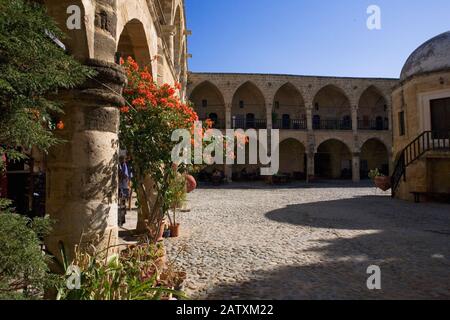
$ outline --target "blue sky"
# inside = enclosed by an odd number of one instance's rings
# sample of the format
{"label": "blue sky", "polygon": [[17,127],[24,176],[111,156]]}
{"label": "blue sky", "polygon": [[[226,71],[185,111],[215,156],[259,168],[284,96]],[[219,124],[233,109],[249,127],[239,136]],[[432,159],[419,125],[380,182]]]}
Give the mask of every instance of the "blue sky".
{"label": "blue sky", "polygon": [[[190,70],[196,72],[223,72],[268,73],[334,76],[379,77],[398,77],[404,63],[411,52],[425,41],[434,36],[450,29],[450,0],[273,0],[186,0],[188,27],[194,33],[189,38],[189,52],[194,56],[189,62]],[[366,11],[369,5],[378,5],[381,9],[382,29],[371,31],[366,27],[367,15]]]}

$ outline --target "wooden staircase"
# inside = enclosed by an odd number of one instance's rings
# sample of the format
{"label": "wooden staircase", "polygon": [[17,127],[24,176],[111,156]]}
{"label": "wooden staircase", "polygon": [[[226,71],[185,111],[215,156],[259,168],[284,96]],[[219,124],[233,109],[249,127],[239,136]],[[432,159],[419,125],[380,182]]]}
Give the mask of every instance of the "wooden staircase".
{"label": "wooden staircase", "polygon": [[412,164],[419,159],[426,153],[429,151],[450,151],[450,132],[445,132],[425,131],[407,146],[403,150],[395,166],[391,179],[392,196],[394,197],[402,179],[406,182],[406,169]]}

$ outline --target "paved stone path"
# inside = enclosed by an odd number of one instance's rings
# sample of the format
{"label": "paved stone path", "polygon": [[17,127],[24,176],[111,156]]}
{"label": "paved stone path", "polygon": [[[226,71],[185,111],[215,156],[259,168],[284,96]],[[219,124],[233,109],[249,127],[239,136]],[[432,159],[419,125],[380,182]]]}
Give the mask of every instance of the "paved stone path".
{"label": "paved stone path", "polygon": [[[259,184],[255,185],[235,184],[219,188],[210,188],[197,190],[189,196],[191,212],[181,214],[182,234],[181,238],[166,240],[169,258],[188,272],[187,293],[194,299],[430,299],[450,299],[450,204],[416,204],[391,199],[388,195],[366,185],[320,183],[313,185],[293,185],[283,188],[274,188]],[[366,284],[369,265],[380,265],[382,274],[382,291],[368,291]]]}

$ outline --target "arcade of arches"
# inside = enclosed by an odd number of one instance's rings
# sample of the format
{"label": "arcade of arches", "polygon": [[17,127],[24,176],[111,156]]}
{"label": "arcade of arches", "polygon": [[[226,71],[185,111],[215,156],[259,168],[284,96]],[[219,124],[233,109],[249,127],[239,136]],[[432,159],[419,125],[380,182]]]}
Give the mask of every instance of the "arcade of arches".
{"label": "arcade of arches", "polygon": [[[280,129],[280,166],[279,173],[300,179],[351,179],[356,182],[362,179],[367,179],[369,171],[376,168],[388,175],[392,169],[391,157],[392,137],[390,113],[390,101],[391,87],[397,82],[391,79],[338,78],[243,74],[202,74],[191,73],[188,95],[201,119],[212,119],[217,129]],[[229,180],[243,170],[242,165],[222,168]],[[260,168],[253,165],[245,167],[245,171],[256,171]]]}

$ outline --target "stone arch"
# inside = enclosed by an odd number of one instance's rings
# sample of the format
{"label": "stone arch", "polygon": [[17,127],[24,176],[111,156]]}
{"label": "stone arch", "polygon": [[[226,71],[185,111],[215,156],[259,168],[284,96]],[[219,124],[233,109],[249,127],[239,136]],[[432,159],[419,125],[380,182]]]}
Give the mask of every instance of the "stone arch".
{"label": "stone arch", "polygon": [[167,21],[165,22],[170,22],[172,21],[172,17],[174,5],[174,0],[159,0],[161,1],[157,1],[160,5],[161,6],[161,10],[164,16],[164,19]]}
{"label": "stone arch", "polygon": [[360,155],[360,176],[364,179],[368,178],[369,171],[377,168],[385,175],[389,175],[389,152],[387,147],[384,142],[377,138],[370,138],[362,145]]}
{"label": "stone arch", "polygon": [[315,174],[318,178],[333,179],[352,179],[352,157],[351,148],[343,141],[334,138],[326,140],[319,145],[315,154]]}
{"label": "stone arch", "polygon": [[306,165],[306,149],[304,144],[300,140],[293,138],[287,138],[280,142],[278,147],[279,155],[279,161],[280,165],[279,170],[280,173],[289,175],[294,176],[298,178],[306,178],[306,174],[307,170]]}
{"label": "stone arch", "polygon": [[[81,61],[94,57],[94,26],[95,10],[90,1],[86,0],[45,0],[43,1],[48,13],[56,22],[58,26],[67,36],[63,41],[64,44],[68,52],[77,59]],[[67,17],[68,19],[67,8],[72,5],[77,5],[81,10],[81,15],[89,18],[82,22],[81,30],[69,30],[67,27]]]}
{"label": "stone arch", "polygon": [[261,90],[252,81],[248,81],[239,86],[235,92],[232,99],[232,110],[231,114],[233,127],[238,128],[266,128],[267,121],[266,120],[267,116],[265,99]]}
{"label": "stone arch", "polygon": [[372,85],[363,91],[360,97],[358,104],[358,129],[363,130],[389,130],[389,120],[388,101],[385,97],[383,93],[376,86]]}
{"label": "stone arch", "polygon": [[201,121],[210,118],[212,113],[217,115],[216,127],[225,128],[225,116],[226,114],[224,97],[219,89],[216,85],[209,81],[203,81],[195,87],[190,95],[189,99],[194,105],[195,110],[199,117]]}
{"label": "stone arch", "polygon": [[174,20],[173,26],[174,24],[176,32],[175,33],[173,41],[175,42],[173,43],[174,49],[174,66],[176,75],[178,76],[181,70],[180,66],[181,66],[182,49],[183,41],[183,25],[182,12],[181,5],[178,5],[175,11]]}
{"label": "stone arch", "polygon": [[116,51],[121,57],[125,59],[130,56],[142,67],[148,67],[150,71],[152,68],[151,64],[152,60],[150,54],[150,50],[147,41],[147,37],[144,26],[140,20],[136,19],[132,19],[126,23],[120,35]]}
{"label": "stone arch", "polygon": [[[155,81],[158,81],[158,74],[160,71],[160,62],[164,53],[159,51],[159,44],[161,41],[159,37],[150,12],[146,4],[146,0],[139,0],[131,1],[121,0],[117,2],[117,11],[121,14],[118,14],[117,19],[116,49],[119,46],[120,38],[128,24],[132,21],[139,21],[141,25],[140,30],[140,35],[145,37],[145,43],[148,48],[148,54],[150,58],[150,62],[152,67],[152,74]],[[142,47],[144,42],[137,45]],[[157,55],[161,53],[161,56]]]}
{"label": "stone arch", "polygon": [[313,129],[331,129],[350,130],[352,129],[351,118],[352,111],[351,110],[351,103],[349,98],[343,89],[333,84],[329,84],[321,88],[315,95],[313,101]]}
{"label": "stone arch", "polygon": [[291,129],[295,128],[300,129],[306,129],[306,115],[305,102],[301,93],[291,82],[287,82],[278,89],[274,95],[272,111],[273,121],[273,127],[277,129]]}

